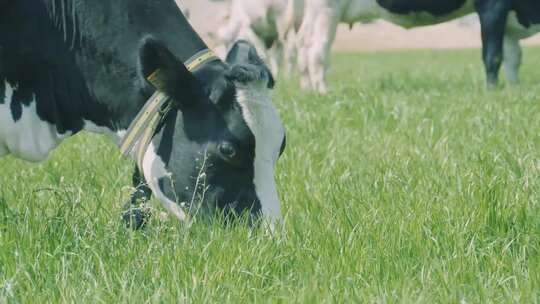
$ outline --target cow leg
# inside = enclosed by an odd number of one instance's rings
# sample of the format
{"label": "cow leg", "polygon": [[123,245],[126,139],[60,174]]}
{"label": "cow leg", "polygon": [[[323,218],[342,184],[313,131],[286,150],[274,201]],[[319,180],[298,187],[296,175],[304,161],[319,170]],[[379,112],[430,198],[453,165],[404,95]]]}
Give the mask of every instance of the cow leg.
{"label": "cow leg", "polygon": [[302,90],[310,90],[312,89],[311,80],[309,76],[309,72],[307,56],[308,50],[307,46],[303,45],[302,45],[298,47],[297,67],[300,74],[300,85]]}
{"label": "cow leg", "polygon": [[318,12],[309,6],[305,10],[305,14],[301,25],[298,31],[297,38],[297,67],[300,74],[300,85],[303,90],[313,90],[314,88],[310,73],[309,61],[308,59],[311,46],[314,34],[314,27],[312,26]]}
{"label": "cow leg", "polygon": [[[285,72],[284,76],[288,77],[291,74],[296,54],[296,35],[294,27],[292,23],[291,17],[288,12],[281,14],[276,23],[277,30],[278,34],[277,42],[281,48],[281,65]],[[293,3],[289,1],[289,6]]]}
{"label": "cow leg", "polygon": [[135,189],[131,196],[130,201],[126,203],[124,207],[124,211],[122,217],[127,227],[134,229],[139,229],[143,227],[146,223],[149,217],[149,213],[142,208],[142,204],[150,200],[152,193],[150,189],[144,180],[138,169],[136,168],[132,178],[133,185]]}
{"label": "cow leg", "polygon": [[[310,78],[314,89],[321,94],[325,94],[327,91],[326,75],[330,62],[330,55],[331,47],[335,39],[339,18],[338,14],[339,8],[329,8],[321,11],[317,14],[313,27],[311,39],[311,45],[308,52],[308,65],[310,72]],[[327,4],[331,6],[335,4]]]}
{"label": "cow leg", "polygon": [[283,59],[284,63],[283,62],[284,67],[283,68],[285,72],[285,76],[290,76],[293,70],[293,68],[295,64],[295,59],[297,55],[296,39],[295,34],[293,30],[291,30],[286,36],[284,43],[284,55]]}
{"label": "cow leg", "polygon": [[520,45],[519,38],[511,35],[505,35],[504,40],[504,68],[506,79],[508,83],[513,85],[519,83],[519,70],[521,65],[522,59],[522,50]]}
{"label": "cow leg", "polygon": [[276,41],[275,41],[271,48],[267,50],[266,54],[268,59],[267,60],[270,67],[271,72],[276,76],[279,74],[279,68],[280,68],[283,56],[283,48],[280,42]]}
{"label": "cow leg", "polygon": [[509,11],[510,5],[508,0],[477,0],[475,3],[476,9],[479,15],[481,24],[481,33],[483,46],[482,51],[483,59],[485,67],[487,79],[487,84],[489,87],[496,86],[498,82],[498,74],[503,58],[503,39],[505,31],[506,23]]}

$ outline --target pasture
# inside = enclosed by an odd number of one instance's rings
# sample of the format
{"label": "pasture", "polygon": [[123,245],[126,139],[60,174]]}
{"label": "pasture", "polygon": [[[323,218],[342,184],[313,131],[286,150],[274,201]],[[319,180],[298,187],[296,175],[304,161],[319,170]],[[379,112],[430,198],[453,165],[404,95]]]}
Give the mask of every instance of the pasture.
{"label": "pasture", "polygon": [[128,196],[133,162],[121,160],[119,150],[105,137],[85,133],[68,140],[43,164],[27,164],[9,157],[0,160],[0,303],[350,303],[354,302],[431,303],[540,302],[540,71],[540,48],[526,48],[521,86],[486,91],[479,51],[410,51],[335,55],[329,80],[332,90],[328,97],[302,93],[294,81],[279,79],[274,99],[287,129],[288,147],[278,166],[278,188],[286,219],[285,227],[273,237],[239,224],[226,228],[218,222],[198,221],[189,229],[183,229],[174,219],[158,216],[164,209],[153,201],[154,217],[144,231],[130,231],[120,222],[121,208]]}

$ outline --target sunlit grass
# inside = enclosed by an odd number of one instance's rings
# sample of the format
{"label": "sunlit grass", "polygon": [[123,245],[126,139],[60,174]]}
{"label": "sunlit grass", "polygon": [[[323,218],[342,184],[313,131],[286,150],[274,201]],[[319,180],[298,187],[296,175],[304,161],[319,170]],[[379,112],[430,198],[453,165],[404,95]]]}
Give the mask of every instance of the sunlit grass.
{"label": "sunlit grass", "polygon": [[[280,79],[275,100],[287,128],[288,148],[278,167],[278,186],[287,221],[283,232],[272,238],[240,225],[227,228],[217,223],[199,222],[186,231],[173,220],[155,217],[144,231],[127,231],[120,221],[121,208],[129,193],[132,164],[121,160],[116,147],[104,137],[86,134],[67,140],[45,164],[27,164],[8,157],[0,161],[0,302],[42,303],[46,302],[167,303],[235,303],[280,302],[284,303],[415,302],[429,303],[538,302],[540,281],[540,85],[540,48],[526,48],[521,86],[485,91],[479,51],[419,51],[372,54],[336,54],[329,78],[333,91],[325,97],[300,92],[294,81]],[[156,202],[154,215],[163,210]]]}

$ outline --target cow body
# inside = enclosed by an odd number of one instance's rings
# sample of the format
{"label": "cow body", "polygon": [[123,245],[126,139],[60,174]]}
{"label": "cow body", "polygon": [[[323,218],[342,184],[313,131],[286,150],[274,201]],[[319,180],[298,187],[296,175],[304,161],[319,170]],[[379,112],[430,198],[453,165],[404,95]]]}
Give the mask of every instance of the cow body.
{"label": "cow body", "polygon": [[[108,134],[118,143],[143,106],[157,90],[169,98],[169,104],[143,156],[143,162],[134,175],[134,185],[137,189],[129,204],[135,206],[154,194],[168,210],[180,219],[187,219],[186,214],[204,205],[205,209],[220,209],[236,213],[247,211],[255,215],[262,213],[272,224],[280,219],[279,205],[273,177],[273,167],[283,145],[283,127],[271,102],[269,89],[274,85],[271,75],[250,44],[239,42],[233,48],[236,54],[225,61],[213,59],[190,71],[183,63],[207,47],[185,19],[173,0],[148,1],[144,0],[93,1],[85,0],[20,0],[3,5],[0,15],[0,157],[9,154],[30,161],[41,161],[65,138],[84,130]],[[148,76],[157,72],[161,81],[158,86],[150,84]],[[257,124],[267,126],[263,132],[255,128]],[[125,216],[129,222],[133,217],[130,209]],[[236,97],[250,95],[249,100]]]}
{"label": "cow body", "polygon": [[224,25],[220,28],[215,36],[217,44],[221,46],[224,50],[228,49],[236,40],[243,39],[247,40],[254,44],[257,49],[260,53],[265,54],[266,59],[274,73],[277,73],[279,65],[284,61],[287,70],[291,69],[294,60],[296,56],[296,33],[301,23],[303,11],[303,4],[304,0],[262,0],[258,1],[244,0],[229,0],[229,11],[225,19]]}
{"label": "cow body", "polygon": [[342,15],[340,22],[351,24],[359,22],[364,23],[373,21],[377,19],[382,19],[406,28],[435,24],[448,21],[465,15],[472,12],[474,8],[471,0],[422,1],[384,0],[352,0],[341,3]]}
{"label": "cow body", "polygon": [[470,13],[477,11],[480,17],[482,27],[483,57],[485,64],[488,84],[493,85],[497,83],[498,70],[504,57],[506,77],[510,83],[516,83],[519,66],[521,62],[521,49],[518,41],[537,32],[539,28],[535,26],[539,21],[540,11],[537,4],[533,4],[532,0],[505,0],[501,1],[491,0],[451,0],[431,1],[417,0],[413,1],[397,0],[315,0],[306,3],[304,20],[299,33],[299,51],[302,59],[300,66],[303,88],[316,90],[322,93],[327,92],[325,77],[328,68],[330,50],[335,37],[337,26],[340,22],[347,23],[351,25],[358,22],[370,22],[378,19],[382,19],[406,28],[436,24],[458,18]]}

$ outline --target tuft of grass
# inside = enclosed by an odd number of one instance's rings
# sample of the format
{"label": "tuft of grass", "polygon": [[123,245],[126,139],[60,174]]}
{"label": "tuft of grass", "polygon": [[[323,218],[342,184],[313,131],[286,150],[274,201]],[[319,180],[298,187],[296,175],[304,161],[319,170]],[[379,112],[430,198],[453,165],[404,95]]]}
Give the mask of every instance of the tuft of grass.
{"label": "tuft of grass", "polygon": [[[286,220],[283,230],[273,238],[239,224],[226,228],[218,222],[199,221],[186,231],[174,220],[154,217],[144,231],[127,231],[120,221],[121,207],[129,195],[132,162],[121,161],[116,147],[100,135],[82,134],[66,141],[46,163],[28,164],[9,157],[0,160],[0,302],[155,303],[323,303],[376,302],[425,303],[538,302],[540,281],[540,86],[540,48],[526,48],[521,86],[486,91],[478,51],[416,51],[364,54],[336,54],[329,78],[332,91],[327,97],[300,91],[293,80],[281,79],[274,98],[287,129],[288,147],[278,166],[277,181]],[[154,201],[155,214],[163,209]]]}

